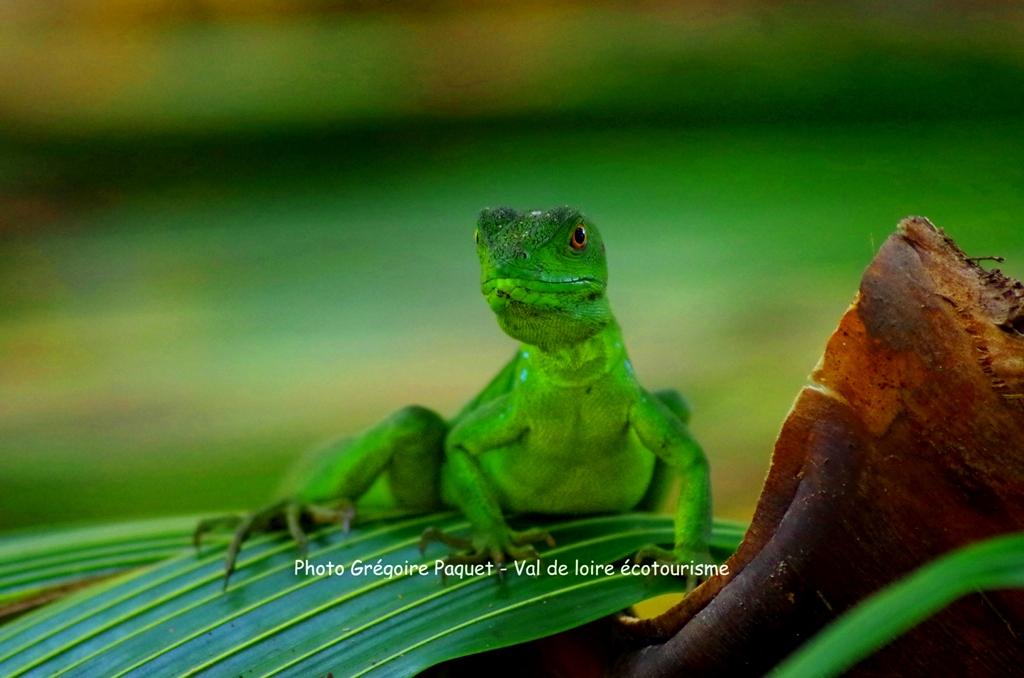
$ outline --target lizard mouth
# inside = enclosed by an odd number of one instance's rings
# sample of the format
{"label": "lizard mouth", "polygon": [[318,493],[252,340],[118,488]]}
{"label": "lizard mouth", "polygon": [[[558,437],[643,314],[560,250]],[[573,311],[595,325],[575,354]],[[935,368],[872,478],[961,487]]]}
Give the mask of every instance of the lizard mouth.
{"label": "lizard mouth", "polygon": [[604,285],[593,278],[576,278],[553,281],[547,280],[516,278],[492,278],[482,282],[482,291],[491,306],[495,308],[516,302],[535,306],[554,306],[566,295],[580,296],[594,301],[603,294]]}
{"label": "lizard mouth", "polygon": [[485,281],[480,287],[484,296],[528,302],[531,297],[568,294],[581,295],[596,294],[600,295],[605,287],[592,278],[573,278],[557,281],[547,281],[524,278],[493,278]]}

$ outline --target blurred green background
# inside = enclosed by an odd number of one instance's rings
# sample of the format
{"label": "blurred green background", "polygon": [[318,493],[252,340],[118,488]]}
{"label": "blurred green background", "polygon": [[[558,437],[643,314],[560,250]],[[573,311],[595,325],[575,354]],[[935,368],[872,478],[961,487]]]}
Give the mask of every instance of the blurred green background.
{"label": "blurred green background", "polygon": [[711,458],[717,514],[742,519],[752,514],[776,432],[857,286],[861,271],[901,217],[921,213],[949,231],[972,255],[1006,254],[1005,271],[1024,275],[1024,10],[1000,3],[933,3],[621,2],[581,3],[82,0],[44,3],[13,0],[0,5],[0,527],[248,507],[263,501],[296,455],[327,438],[357,431],[406,403],[423,403],[450,415],[483,385],[513,350],[480,297],[471,234],[480,207],[578,205],[601,225],[610,252],[611,294],[639,374],[649,388],[678,387],[693,401],[695,429]]}

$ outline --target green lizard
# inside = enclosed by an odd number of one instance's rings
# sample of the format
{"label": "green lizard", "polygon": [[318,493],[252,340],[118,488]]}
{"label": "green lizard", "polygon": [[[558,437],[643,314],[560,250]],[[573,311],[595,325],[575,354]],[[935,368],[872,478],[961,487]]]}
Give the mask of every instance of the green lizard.
{"label": "green lizard", "polygon": [[445,507],[459,508],[472,526],[468,539],[429,528],[422,541],[437,540],[459,550],[449,558],[458,563],[538,558],[533,543],[554,541],[544,529],[512,530],[504,513],[574,514],[656,508],[677,475],[683,480],[675,516],[675,548],[643,547],[636,557],[675,562],[710,562],[708,543],[710,528],[710,486],[706,457],[687,429],[688,407],[676,391],[648,392],[638,383],[606,296],[607,274],[605,248],[597,228],[577,211],[563,207],[547,211],[518,212],[506,207],[482,211],[475,234],[483,294],[505,333],[522,343],[512,358],[481,392],[449,420],[424,407],[408,406],[359,436],[323,449],[297,482],[290,483],[279,502],[247,516],[226,516],[201,521],[196,530],[196,545],[204,532],[223,526],[236,529],[227,554],[226,575],[230,577],[240,547],[253,531],[284,525],[304,552],[307,542],[302,523],[338,521],[347,529],[357,510],[370,505],[429,511]]}

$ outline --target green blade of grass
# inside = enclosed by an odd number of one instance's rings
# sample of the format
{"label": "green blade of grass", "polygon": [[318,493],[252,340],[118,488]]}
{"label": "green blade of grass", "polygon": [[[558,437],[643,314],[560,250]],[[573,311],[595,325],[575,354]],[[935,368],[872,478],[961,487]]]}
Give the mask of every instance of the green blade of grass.
{"label": "green blade of grass", "polygon": [[1024,532],[998,537],[962,548],[924,566],[857,605],[799,649],[772,672],[776,678],[822,678],[840,674],[874,651],[884,646],[914,626],[965,594],[992,589],[1024,587]]}

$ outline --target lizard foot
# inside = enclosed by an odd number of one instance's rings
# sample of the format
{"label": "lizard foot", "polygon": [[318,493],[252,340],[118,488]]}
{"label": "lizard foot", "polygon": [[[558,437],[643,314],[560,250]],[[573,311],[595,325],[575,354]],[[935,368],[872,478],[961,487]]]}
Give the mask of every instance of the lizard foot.
{"label": "lizard foot", "polygon": [[509,560],[535,560],[540,557],[533,543],[544,542],[550,547],[555,546],[555,540],[547,531],[537,528],[521,531],[517,531],[506,528],[490,533],[477,533],[471,539],[448,534],[437,528],[432,527],[424,531],[419,542],[420,553],[424,552],[429,542],[437,541],[461,551],[460,553],[452,553],[444,560],[451,564],[474,564],[490,561],[500,565]]}
{"label": "lizard foot", "polygon": [[243,544],[253,533],[277,529],[284,524],[304,558],[308,550],[308,537],[302,527],[303,518],[314,524],[339,523],[347,534],[356,515],[355,505],[345,498],[328,505],[312,504],[289,500],[277,502],[245,516],[232,514],[200,520],[193,534],[193,544],[197,550],[201,547],[201,539],[205,533],[221,529],[234,529],[225,558],[224,588],[226,589],[236,563],[239,552]]}
{"label": "lizard foot", "polygon": [[[668,564],[694,565],[699,564],[711,564],[715,563],[708,550],[689,549],[681,547],[672,550],[666,549],[655,544],[648,544],[639,549],[633,558],[634,563],[653,562]],[[691,573],[686,575],[686,593],[690,593],[698,584],[706,578]]]}

